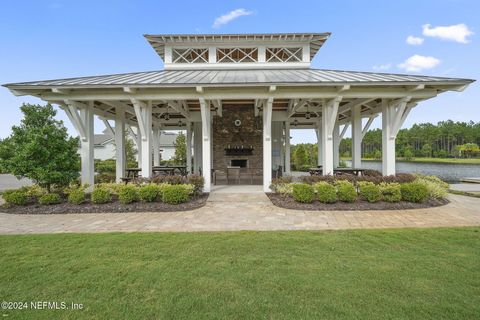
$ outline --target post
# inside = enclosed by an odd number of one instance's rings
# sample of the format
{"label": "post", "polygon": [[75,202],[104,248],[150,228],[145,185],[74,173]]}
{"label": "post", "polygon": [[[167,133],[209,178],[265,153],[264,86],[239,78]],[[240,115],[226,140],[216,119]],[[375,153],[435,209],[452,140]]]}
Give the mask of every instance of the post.
{"label": "post", "polygon": [[125,111],[123,107],[116,106],[115,111],[115,136],[116,158],[116,181],[117,183],[121,182],[121,178],[125,175],[126,162],[125,147]]}
{"label": "post", "polygon": [[140,167],[141,167],[142,148],[142,138],[140,130],[138,126],[136,128],[136,132],[135,141],[137,148],[137,166]]}
{"label": "post", "polygon": [[351,108],[352,126],[351,132],[352,134],[352,143],[351,148],[352,164],[352,168],[361,168],[361,151],[362,135],[362,129],[361,106],[354,106]]}
{"label": "post", "polygon": [[202,154],[202,131],[201,122],[195,122],[193,123],[194,143],[193,147],[194,155],[193,171],[195,174],[199,174],[199,170],[202,164],[201,156]]}
{"label": "post", "polygon": [[186,163],[188,175],[192,173],[192,145],[191,147],[192,139],[192,123],[188,122],[187,124],[186,141]]}
{"label": "post", "polygon": [[334,168],[337,168],[339,165],[340,161],[339,150],[341,138],[340,135],[340,127],[338,123],[335,123],[333,133],[333,150],[334,164]]}
{"label": "post", "polygon": [[135,113],[138,123],[137,140],[140,135],[141,137],[141,143],[137,144],[141,147],[140,153],[141,173],[143,178],[149,178],[152,173],[152,105],[151,101],[145,102],[132,98],[131,101],[134,107]]}
{"label": "post", "polygon": [[321,130],[322,140],[322,167],[323,175],[333,175],[334,163],[334,149],[333,136],[335,124],[337,120],[338,110],[339,104],[343,97],[340,96],[328,101],[323,104],[322,119],[322,126]]}
{"label": "post", "polygon": [[153,131],[153,162],[154,166],[159,166],[160,164],[160,140],[161,130],[157,128],[154,128]]}
{"label": "post", "polygon": [[272,112],[273,98],[269,98],[263,108],[263,188],[264,192],[271,192],[270,187],[271,182],[272,178],[272,141],[271,137],[272,129],[271,131],[272,123]]}
{"label": "post", "polygon": [[202,174],[204,178],[204,192],[210,192],[211,188],[211,118],[210,105],[206,102],[204,98],[199,98],[200,104],[202,124]]}
{"label": "post", "polygon": [[285,121],[285,174],[290,176],[291,172],[291,161],[290,134],[290,123],[287,119],[287,121]]}
{"label": "post", "polygon": [[390,104],[388,100],[383,99],[381,103],[382,109],[382,175],[395,175],[395,137],[392,133],[392,126],[393,120],[394,106]]}
{"label": "post", "polygon": [[81,139],[81,178],[82,184],[94,185],[94,122],[93,101],[91,101],[86,104],[84,108],[80,108],[80,117],[82,124],[85,129],[85,135],[84,139]]}
{"label": "post", "polygon": [[323,154],[322,150],[323,146],[322,131],[322,126],[320,120],[317,124],[317,128],[315,130],[317,138],[317,164],[318,166],[322,166],[323,164]]}

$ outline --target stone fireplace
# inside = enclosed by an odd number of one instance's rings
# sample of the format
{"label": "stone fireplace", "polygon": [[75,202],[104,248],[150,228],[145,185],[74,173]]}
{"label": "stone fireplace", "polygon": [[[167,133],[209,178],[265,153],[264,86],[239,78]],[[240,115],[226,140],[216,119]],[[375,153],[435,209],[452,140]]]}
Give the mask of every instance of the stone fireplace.
{"label": "stone fireplace", "polygon": [[245,170],[249,169],[261,171],[263,166],[262,121],[262,117],[255,117],[253,104],[245,105],[223,103],[222,117],[216,116],[213,117],[212,131],[213,139],[212,143],[213,151],[213,169],[218,170],[225,170],[230,166],[238,166]]}

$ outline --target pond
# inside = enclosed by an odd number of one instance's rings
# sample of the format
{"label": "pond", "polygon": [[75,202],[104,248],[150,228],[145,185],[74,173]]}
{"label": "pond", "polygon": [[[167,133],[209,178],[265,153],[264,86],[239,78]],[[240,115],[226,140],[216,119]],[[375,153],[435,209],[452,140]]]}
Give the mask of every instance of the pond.
{"label": "pond", "polygon": [[[432,163],[422,163],[406,162],[396,161],[396,171],[400,173],[418,173],[428,175],[433,175],[437,176],[443,180],[449,182],[457,182],[462,178],[480,177],[480,165],[472,164],[454,164]],[[379,161],[362,161],[362,168],[381,171],[382,167],[382,163]],[[347,166],[351,166],[351,161],[346,161]]]}

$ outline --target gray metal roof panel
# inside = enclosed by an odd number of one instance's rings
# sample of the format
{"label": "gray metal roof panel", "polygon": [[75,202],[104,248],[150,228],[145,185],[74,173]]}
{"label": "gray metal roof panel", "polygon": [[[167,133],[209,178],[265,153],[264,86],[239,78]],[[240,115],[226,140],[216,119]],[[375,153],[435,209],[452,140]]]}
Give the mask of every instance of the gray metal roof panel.
{"label": "gray metal roof panel", "polygon": [[363,84],[423,82],[457,82],[464,82],[468,83],[475,80],[465,79],[412,75],[332,70],[310,69],[261,69],[241,70],[167,70],[121,74],[38,81],[5,84],[6,87],[79,87],[126,86],[130,85],[139,86],[174,86],[211,85],[236,85],[273,84],[284,85],[354,83]]}

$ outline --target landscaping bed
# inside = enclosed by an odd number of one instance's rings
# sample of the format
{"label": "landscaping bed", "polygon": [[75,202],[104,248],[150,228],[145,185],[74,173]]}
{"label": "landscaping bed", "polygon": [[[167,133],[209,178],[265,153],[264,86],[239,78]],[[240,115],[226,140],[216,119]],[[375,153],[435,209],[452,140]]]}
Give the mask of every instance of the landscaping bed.
{"label": "landscaping bed", "polygon": [[171,204],[160,202],[135,202],[128,204],[122,204],[120,201],[116,200],[112,202],[103,204],[95,204],[91,202],[86,202],[78,205],[67,202],[58,204],[48,205],[33,204],[24,206],[3,206],[0,208],[0,212],[12,214],[65,214],[88,213],[114,213],[137,212],[164,212],[187,211],[195,209],[204,206],[208,197],[208,193],[193,197],[189,201],[189,202],[177,204]]}
{"label": "landscaping bed", "polygon": [[311,203],[303,203],[295,201],[292,197],[286,197],[280,194],[274,193],[267,193],[267,195],[274,205],[282,208],[298,210],[321,211],[352,211],[375,210],[395,210],[416,209],[443,206],[450,202],[446,199],[429,199],[421,203],[415,203],[404,201],[391,203],[382,201],[371,203],[362,199],[351,203],[344,202],[328,203],[322,203],[318,201],[314,201]]}

